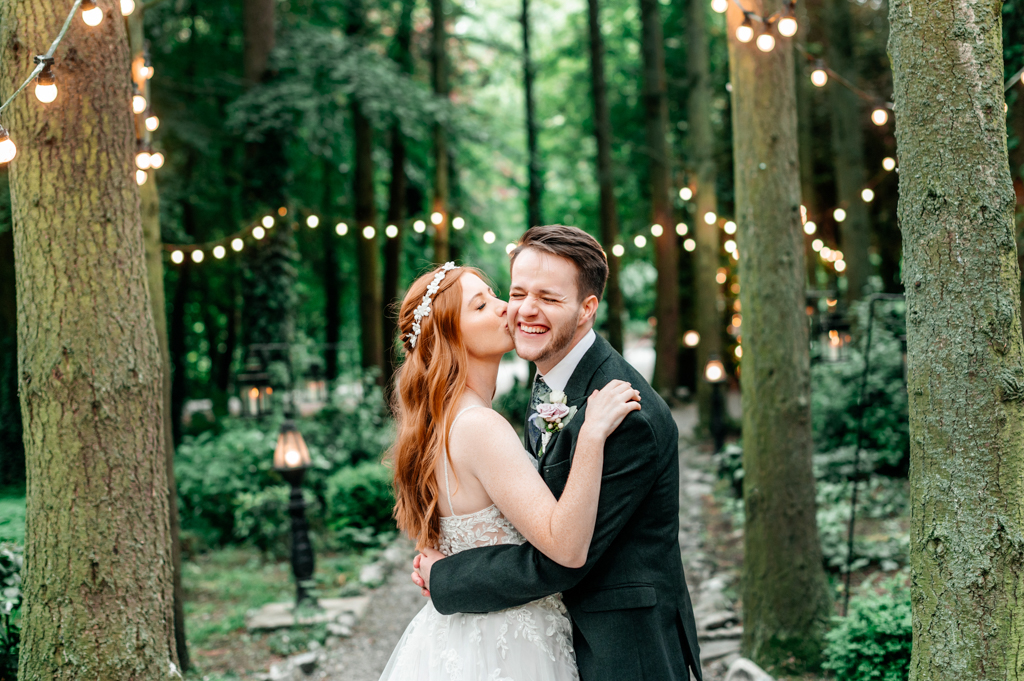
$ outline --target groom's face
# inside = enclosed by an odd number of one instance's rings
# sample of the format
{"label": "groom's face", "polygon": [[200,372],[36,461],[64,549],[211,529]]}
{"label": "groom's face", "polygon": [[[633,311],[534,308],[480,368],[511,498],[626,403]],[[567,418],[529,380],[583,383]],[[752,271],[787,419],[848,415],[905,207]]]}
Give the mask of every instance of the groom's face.
{"label": "groom's face", "polygon": [[568,352],[581,321],[583,310],[577,286],[577,270],[573,261],[528,247],[517,256],[512,267],[510,295],[507,318],[518,355],[524,359],[535,362],[542,373],[546,373]]}

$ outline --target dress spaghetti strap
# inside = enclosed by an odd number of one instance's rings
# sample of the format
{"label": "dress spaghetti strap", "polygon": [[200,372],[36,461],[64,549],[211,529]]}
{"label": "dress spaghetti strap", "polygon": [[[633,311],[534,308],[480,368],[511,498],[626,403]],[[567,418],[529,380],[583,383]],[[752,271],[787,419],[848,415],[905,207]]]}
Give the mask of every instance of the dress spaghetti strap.
{"label": "dress spaghetti strap", "polygon": [[[456,515],[452,502],[450,491],[448,470],[449,466],[447,451],[443,461],[446,493],[447,500],[449,504],[449,509],[452,516]],[[455,424],[462,415],[468,411],[475,408],[486,408],[482,405],[472,405],[460,411],[453,420],[448,436],[449,440]]]}

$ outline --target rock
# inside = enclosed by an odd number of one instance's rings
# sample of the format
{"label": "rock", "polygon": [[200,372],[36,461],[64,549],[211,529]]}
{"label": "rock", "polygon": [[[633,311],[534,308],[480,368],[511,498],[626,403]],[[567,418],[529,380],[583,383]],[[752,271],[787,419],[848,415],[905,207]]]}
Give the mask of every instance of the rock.
{"label": "rock", "polygon": [[706,641],[728,639],[742,639],[743,627],[741,626],[730,627],[717,629],[710,631],[698,632],[699,640]]}
{"label": "rock", "polygon": [[369,602],[368,596],[345,598],[325,598],[318,601],[319,610],[305,611],[296,617],[293,603],[271,603],[247,613],[246,624],[249,631],[280,629],[298,625],[311,625],[339,621],[339,618],[346,617],[343,623],[353,626],[364,614]]}
{"label": "rock", "polygon": [[327,624],[327,630],[330,635],[338,637],[347,638],[352,636],[352,631],[351,627],[345,624],[334,622]]}
{"label": "rock", "polygon": [[309,652],[300,654],[289,657],[287,661],[292,667],[300,669],[305,675],[309,675],[313,673],[317,667],[319,662],[319,655],[315,650]]}
{"label": "rock", "polygon": [[725,681],[774,681],[772,677],[752,661],[746,658],[739,658],[731,664],[725,677]]}
{"label": "rock", "polygon": [[722,640],[710,641],[700,646],[700,658],[703,663],[708,663],[731,654],[738,652],[740,649],[740,641],[735,639],[724,639]]}
{"label": "rock", "polygon": [[731,611],[723,610],[709,613],[701,617],[697,622],[698,630],[709,631],[722,628],[730,624],[738,622],[739,618],[737,614]]}
{"label": "rock", "polygon": [[366,585],[372,586],[376,586],[382,583],[385,579],[385,571],[383,565],[375,562],[365,566],[361,569],[359,577],[360,582]]}
{"label": "rock", "polygon": [[381,558],[390,565],[396,567],[407,563],[411,566],[413,556],[408,556],[406,542],[400,543],[393,543],[382,553]]}

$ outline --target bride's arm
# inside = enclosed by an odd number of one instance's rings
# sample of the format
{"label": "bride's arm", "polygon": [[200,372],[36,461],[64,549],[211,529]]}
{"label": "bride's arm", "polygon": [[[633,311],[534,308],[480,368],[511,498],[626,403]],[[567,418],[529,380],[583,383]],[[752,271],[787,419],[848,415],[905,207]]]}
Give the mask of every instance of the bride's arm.
{"label": "bride's arm", "polygon": [[529,461],[515,432],[507,421],[491,410],[474,410],[462,419],[469,422],[454,432],[451,452],[462,468],[476,477],[497,507],[531,544],[554,561],[566,567],[580,567],[585,564],[596,520],[605,442],[629,412],[639,410],[638,393],[624,381],[614,381],[600,391],[595,391],[588,400],[586,418],[579,433],[570,473],[561,497],[557,500]]}

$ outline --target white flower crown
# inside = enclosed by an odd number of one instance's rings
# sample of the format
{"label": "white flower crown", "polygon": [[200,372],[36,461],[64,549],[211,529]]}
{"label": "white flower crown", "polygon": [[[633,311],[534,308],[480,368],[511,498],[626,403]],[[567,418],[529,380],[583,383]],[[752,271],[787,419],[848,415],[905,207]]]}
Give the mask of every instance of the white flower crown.
{"label": "white flower crown", "polygon": [[408,340],[412,348],[416,348],[417,340],[421,333],[421,321],[431,313],[431,297],[437,293],[440,283],[445,277],[448,272],[456,268],[455,263],[450,261],[446,263],[434,277],[431,284],[426,288],[426,295],[423,296],[421,304],[414,311],[414,322],[412,325],[412,332],[402,337]]}

